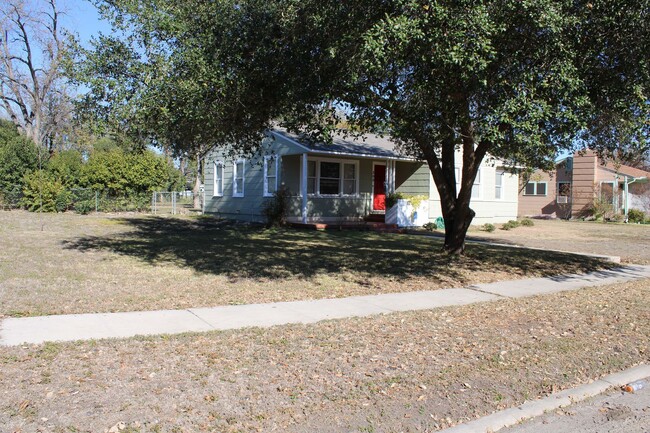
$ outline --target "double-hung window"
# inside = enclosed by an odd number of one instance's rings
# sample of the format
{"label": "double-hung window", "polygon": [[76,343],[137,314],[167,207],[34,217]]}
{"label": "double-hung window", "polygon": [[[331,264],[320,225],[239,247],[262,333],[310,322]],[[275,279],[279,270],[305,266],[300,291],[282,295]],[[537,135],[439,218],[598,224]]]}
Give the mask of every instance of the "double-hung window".
{"label": "double-hung window", "polygon": [[343,163],[343,195],[351,195],[356,194],[357,175],[356,172],[356,164],[350,163]]}
{"label": "double-hung window", "polygon": [[499,200],[503,199],[503,191],[504,171],[502,170],[496,170],[495,175],[495,199]]}
{"label": "double-hung window", "polygon": [[321,161],[320,164],[319,193],[322,195],[336,195],[340,194],[341,172],[341,164],[336,162],[331,162]]}
{"label": "double-hung window", "polygon": [[547,183],[545,182],[529,181],[526,185],[524,191],[524,195],[537,196],[547,196]]}
{"label": "double-hung window", "polygon": [[213,192],[213,196],[218,197],[223,196],[223,185],[224,163],[221,161],[214,161],[214,179]]}
{"label": "double-hung window", "polygon": [[245,160],[240,159],[233,162],[233,197],[244,197],[244,191],[245,169]]}
{"label": "double-hung window", "polygon": [[615,204],[615,183],[610,181],[600,181],[600,200],[605,203],[611,204]]}
{"label": "double-hung window", "polygon": [[264,163],[263,168],[264,186],[263,195],[266,197],[272,196],[277,190],[278,176],[278,160],[276,156],[264,156]]}
{"label": "double-hung window", "polygon": [[558,204],[565,204],[570,202],[571,190],[571,182],[563,181],[558,182],[557,194],[557,198],[556,200]]}
{"label": "double-hung window", "polygon": [[326,196],[348,196],[358,194],[358,163],[354,161],[314,160],[309,160],[307,164],[307,194]]}

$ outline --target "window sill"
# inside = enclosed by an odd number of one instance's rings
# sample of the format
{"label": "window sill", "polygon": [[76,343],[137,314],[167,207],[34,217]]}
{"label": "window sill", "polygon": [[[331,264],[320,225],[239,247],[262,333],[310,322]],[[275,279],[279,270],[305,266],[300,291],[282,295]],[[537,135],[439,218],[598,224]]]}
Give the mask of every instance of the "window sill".
{"label": "window sill", "polygon": [[318,194],[308,194],[308,198],[321,198],[325,199],[340,198],[358,198],[361,196],[358,194],[342,195]]}

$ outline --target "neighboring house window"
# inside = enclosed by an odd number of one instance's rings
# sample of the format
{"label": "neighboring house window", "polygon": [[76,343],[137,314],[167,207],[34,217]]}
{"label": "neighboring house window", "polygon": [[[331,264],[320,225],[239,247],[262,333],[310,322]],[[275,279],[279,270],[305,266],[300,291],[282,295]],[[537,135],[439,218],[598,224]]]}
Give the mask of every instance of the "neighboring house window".
{"label": "neighboring house window", "polygon": [[264,173],[264,190],[263,195],[268,197],[273,195],[277,191],[278,173],[278,161],[277,157],[273,156],[265,156],[263,169]]}
{"label": "neighboring house window", "polygon": [[539,196],[546,196],[547,192],[547,182],[540,182],[530,181],[525,185],[524,195]]}
{"label": "neighboring house window", "polygon": [[[480,198],[481,184],[481,169],[479,169],[471,189],[471,198]],[[462,179],[461,178],[462,175],[460,167],[456,167],[455,170],[456,184],[457,196],[460,192]]]}
{"label": "neighboring house window", "polygon": [[600,182],[600,199],[603,203],[614,204],[615,191],[615,187],[614,182]]}
{"label": "neighboring house window", "polygon": [[235,161],[233,165],[233,197],[244,197],[244,189],[245,167],[245,160],[241,159]]}
{"label": "neighboring house window", "polygon": [[565,204],[570,202],[571,188],[571,182],[558,182],[558,187],[557,200],[556,200],[558,204]]}
{"label": "neighboring house window", "polygon": [[219,197],[223,195],[223,180],[224,166],[223,162],[219,161],[214,161],[214,177],[213,196]]}
{"label": "neighboring house window", "polygon": [[358,163],[354,161],[314,160],[309,160],[307,167],[307,190],[308,194],[328,196],[356,195],[358,192]]}
{"label": "neighboring house window", "polygon": [[497,200],[503,199],[503,187],[504,175],[504,171],[498,169],[495,173],[495,199],[499,199]]}

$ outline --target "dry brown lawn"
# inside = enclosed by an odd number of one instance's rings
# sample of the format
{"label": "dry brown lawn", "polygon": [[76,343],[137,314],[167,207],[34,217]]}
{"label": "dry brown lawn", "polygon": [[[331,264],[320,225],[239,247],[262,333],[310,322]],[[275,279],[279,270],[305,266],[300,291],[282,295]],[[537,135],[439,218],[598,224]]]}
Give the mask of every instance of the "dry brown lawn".
{"label": "dry brown lawn", "polygon": [[[598,261],[574,255],[540,251],[526,251],[472,244],[464,257],[454,258],[440,252],[441,240],[407,235],[344,231],[323,232],[274,229],[225,223],[209,218],[166,218],[138,215],[109,215],[41,214],[13,211],[0,214],[0,316],[13,316],[168,309],[337,297],[465,286],[479,282],[589,271],[604,266]],[[519,228],[516,233],[533,233],[536,228]]]}
{"label": "dry brown lawn", "polygon": [[498,229],[491,233],[484,232],[477,227],[473,227],[470,231],[469,236],[491,241],[510,243],[531,247],[588,253],[621,257],[622,263],[650,264],[650,225],[575,221],[555,220],[534,220],[534,227],[520,227],[507,231]]}
{"label": "dry brown lawn", "polygon": [[650,280],[517,300],[512,299],[468,306],[303,325],[193,335],[3,348],[0,358],[0,430],[8,432],[102,432],[123,422],[123,432],[429,432],[518,404],[650,360],[650,303]]}

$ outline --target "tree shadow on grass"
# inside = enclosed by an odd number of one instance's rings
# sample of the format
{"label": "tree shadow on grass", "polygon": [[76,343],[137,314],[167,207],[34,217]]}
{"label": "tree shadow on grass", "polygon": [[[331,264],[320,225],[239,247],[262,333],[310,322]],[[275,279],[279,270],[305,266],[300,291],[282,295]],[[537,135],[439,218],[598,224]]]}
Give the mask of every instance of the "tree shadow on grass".
{"label": "tree shadow on grass", "polygon": [[360,277],[380,277],[403,279],[417,277],[453,279],[462,282],[467,271],[499,271],[517,275],[556,275],[560,273],[576,273],[592,271],[606,266],[600,261],[582,256],[550,252],[471,244],[463,257],[451,257],[441,251],[441,240],[427,237],[354,231],[319,231],[288,229],[272,229],[205,218],[195,220],[152,217],[120,218],[120,223],[130,227],[126,232],[103,236],[86,236],[64,242],[64,248],[82,251],[106,251],[139,259],[152,265],[173,265],[190,268],[202,273],[228,276],[233,279],[244,278],[260,279],[311,278],[317,275],[351,273]]}

